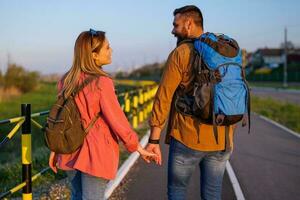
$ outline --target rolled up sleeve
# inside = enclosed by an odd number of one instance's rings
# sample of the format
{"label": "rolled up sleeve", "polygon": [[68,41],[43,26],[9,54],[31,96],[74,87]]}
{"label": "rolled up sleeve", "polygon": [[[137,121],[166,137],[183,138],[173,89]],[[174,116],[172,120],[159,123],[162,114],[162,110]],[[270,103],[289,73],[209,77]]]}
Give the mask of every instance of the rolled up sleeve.
{"label": "rolled up sleeve", "polygon": [[162,130],[167,120],[172,100],[174,93],[176,90],[182,79],[182,66],[180,66],[181,60],[180,55],[176,49],[172,52],[171,52],[166,63],[166,65],[160,82],[158,90],[155,97],[151,116],[149,120],[149,125],[153,127],[158,127]]}
{"label": "rolled up sleeve", "polygon": [[114,90],[114,86],[112,81],[110,78],[104,77],[100,82],[100,90],[101,88],[100,97],[100,105],[104,118],[107,122],[112,131],[118,136],[124,144],[124,145],[129,152],[133,152],[137,150],[139,141],[138,142],[138,137],[137,135],[132,129],[124,113],[121,108]]}

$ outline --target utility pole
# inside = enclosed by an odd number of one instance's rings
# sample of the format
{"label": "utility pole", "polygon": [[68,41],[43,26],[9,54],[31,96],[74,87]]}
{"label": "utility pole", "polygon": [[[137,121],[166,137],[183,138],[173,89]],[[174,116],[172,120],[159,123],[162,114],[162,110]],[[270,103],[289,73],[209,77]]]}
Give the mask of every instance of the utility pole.
{"label": "utility pole", "polygon": [[285,26],[284,33],[284,56],[285,54],[284,59],[283,75],[283,87],[287,87],[288,86],[287,83],[287,59],[288,55],[287,42],[287,29]]}
{"label": "utility pole", "polygon": [[6,71],[8,69],[10,62],[10,56],[8,52],[7,53],[7,60]]}

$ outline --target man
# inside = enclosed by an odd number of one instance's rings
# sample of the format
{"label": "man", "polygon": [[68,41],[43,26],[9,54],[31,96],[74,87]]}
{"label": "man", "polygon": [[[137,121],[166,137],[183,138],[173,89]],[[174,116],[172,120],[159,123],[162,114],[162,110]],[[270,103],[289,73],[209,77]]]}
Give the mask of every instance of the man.
{"label": "man", "polygon": [[[188,183],[196,166],[199,166],[201,175],[201,198],[210,200],[215,199],[221,199],[222,181],[226,163],[230,156],[233,143],[233,128],[230,126],[229,135],[229,141],[225,140],[225,127],[221,126],[218,127],[218,143],[214,136],[213,126],[204,124],[191,117],[183,115],[175,110],[174,103],[177,89],[187,93],[191,91],[193,84],[193,72],[190,60],[194,57],[193,44],[183,40],[188,39],[198,38],[203,32],[203,18],[200,9],[195,6],[185,6],[174,11],[174,17],[172,34],[177,38],[177,46],[169,55],[163,75],[154,102],[151,118],[150,117],[151,134],[148,146],[145,148],[150,152],[154,152],[158,157],[156,163],[162,165],[162,160],[159,142],[161,132],[166,122],[169,114],[167,133],[165,142],[170,144],[168,166],[168,199],[172,200],[176,199],[185,199]],[[231,146],[230,150],[225,151],[225,142]],[[149,158],[145,157],[146,162],[150,162]]]}

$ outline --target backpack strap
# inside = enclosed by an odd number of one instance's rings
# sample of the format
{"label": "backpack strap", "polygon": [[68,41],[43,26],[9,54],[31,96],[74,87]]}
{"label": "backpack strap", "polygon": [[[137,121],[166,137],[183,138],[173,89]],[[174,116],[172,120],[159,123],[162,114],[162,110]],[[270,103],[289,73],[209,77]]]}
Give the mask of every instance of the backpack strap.
{"label": "backpack strap", "polygon": [[211,98],[212,112],[212,116],[213,130],[215,139],[217,144],[218,144],[218,131],[216,123],[215,113],[214,108],[214,95],[215,91],[213,90],[215,90],[214,85],[215,87],[214,83],[211,87],[212,87],[211,92]]}
{"label": "backpack strap", "polygon": [[246,107],[247,105],[248,120],[248,134],[250,133],[251,123],[251,118],[250,120],[251,114],[251,110],[250,99],[251,101],[250,96],[250,91],[249,86],[246,80],[244,78],[245,86],[246,84],[247,94],[247,103]]}
{"label": "backpack strap", "polygon": [[177,47],[181,45],[181,44],[188,43],[193,43],[195,39],[184,39],[182,40],[177,42]]}
{"label": "backpack strap", "polygon": [[230,130],[230,126],[225,126],[225,150],[223,150],[227,152],[231,150],[230,143],[229,134]]}
{"label": "backpack strap", "polygon": [[[73,97],[77,94],[84,88],[94,80],[100,76],[95,75],[91,75],[85,79],[73,92],[71,96]],[[87,128],[84,130],[86,135],[88,132],[93,126],[97,120],[100,116],[100,112],[96,114],[87,127]]]}
{"label": "backpack strap", "polygon": [[251,118],[250,120],[251,114],[251,106],[250,99],[251,101],[250,92],[250,88],[248,82],[247,82],[244,68],[242,67],[241,75],[246,87],[247,95],[246,103],[248,118],[248,134],[250,134],[251,122]]}
{"label": "backpack strap", "polygon": [[87,128],[84,130],[86,134],[87,134],[89,130],[93,127],[97,120],[100,116],[100,112],[98,113],[97,114],[91,121]]}
{"label": "backpack strap", "polygon": [[72,95],[73,97],[77,94],[90,83],[95,79],[99,77],[100,76],[95,75],[91,75],[87,77],[80,85],[76,87],[74,91],[73,90]]}

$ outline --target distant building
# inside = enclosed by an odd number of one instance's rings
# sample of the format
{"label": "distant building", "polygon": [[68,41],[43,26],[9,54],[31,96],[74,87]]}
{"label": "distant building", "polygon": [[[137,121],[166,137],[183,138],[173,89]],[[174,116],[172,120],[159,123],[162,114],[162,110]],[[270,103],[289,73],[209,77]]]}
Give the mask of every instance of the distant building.
{"label": "distant building", "polygon": [[[255,68],[267,67],[270,68],[276,68],[280,65],[284,64],[285,58],[284,49],[280,48],[262,48],[257,50],[253,53],[249,59],[249,63]],[[300,49],[289,49],[288,52],[287,60],[289,64],[292,63],[299,63],[300,65]]]}
{"label": "distant building", "polygon": [[262,68],[263,67],[275,68],[284,63],[285,60],[284,51],[283,49],[273,48],[262,48],[264,49],[259,49],[253,53],[252,58],[252,62],[256,63],[254,64],[260,64]]}

